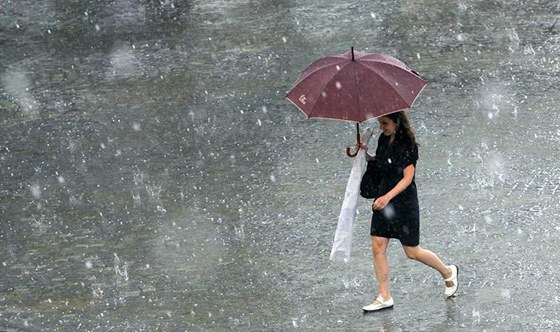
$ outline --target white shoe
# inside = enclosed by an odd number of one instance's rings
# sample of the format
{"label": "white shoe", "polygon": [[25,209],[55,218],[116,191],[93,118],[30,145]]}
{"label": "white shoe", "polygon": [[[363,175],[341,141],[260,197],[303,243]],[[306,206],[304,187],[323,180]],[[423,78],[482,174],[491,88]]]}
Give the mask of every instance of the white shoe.
{"label": "white shoe", "polygon": [[459,270],[457,266],[455,265],[450,265],[450,270],[451,268],[452,273],[450,277],[446,279],[444,279],[444,281],[449,282],[453,282],[453,286],[449,287],[446,286],[445,293],[446,297],[451,297],[457,292],[458,286],[458,276]]}
{"label": "white shoe", "polygon": [[371,312],[378,311],[380,310],[393,308],[394,304],[393,298],[389,298],[391,299],[385,301],[381,296],[379,296],[375,299],[380,303],[375,304],[375,303],[365,306],[362,308],[364,312]]}

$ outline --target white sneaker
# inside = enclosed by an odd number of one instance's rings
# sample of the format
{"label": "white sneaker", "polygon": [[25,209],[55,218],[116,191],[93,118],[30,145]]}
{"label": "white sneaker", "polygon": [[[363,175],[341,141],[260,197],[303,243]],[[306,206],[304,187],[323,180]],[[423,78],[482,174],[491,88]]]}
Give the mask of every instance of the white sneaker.
{"label": "white sneaker", "polygon": [[458,276],[459,270],[457,266],[455,265],[450,265],[450,270],[451,268],[452,273],[450,277],[446,279],[444,279],[444,281],[449,282],[453,282],[453,286],[449,287],[446,286],[445,293],[446,297],[451,297],[457,292],[458,286]]}
{"label": "white sneaker", "polygon": [[371,312],[378,311],[380,310],[393,308],[394,304],[393,298],[389,298],[391,299],[385,301],[381,296],[379,296],[375,299],[380,303],[375,304],[375,303],[365,306],[362,308],[364,312]]}

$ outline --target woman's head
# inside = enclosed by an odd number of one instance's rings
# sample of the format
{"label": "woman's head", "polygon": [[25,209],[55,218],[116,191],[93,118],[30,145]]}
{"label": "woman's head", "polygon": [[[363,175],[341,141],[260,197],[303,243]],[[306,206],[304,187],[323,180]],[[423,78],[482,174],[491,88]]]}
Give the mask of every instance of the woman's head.
{"label": "woman's head", "polygon": [[416,144],[415,137],[411,124],[405,112],[400,110],[399,112],[393,113],[383,116],[378,119],[380,126],[380,128],[383,132],[383,134],[388,136],[395,135],[395,139],[402,139],[410,141],[411,144]]}

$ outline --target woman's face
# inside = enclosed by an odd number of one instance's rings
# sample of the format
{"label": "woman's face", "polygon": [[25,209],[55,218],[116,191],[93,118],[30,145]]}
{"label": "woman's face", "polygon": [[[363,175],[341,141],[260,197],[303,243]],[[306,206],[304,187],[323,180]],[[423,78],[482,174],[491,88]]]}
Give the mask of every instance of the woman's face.
{"label": "woman's face", "polygon": [[398,128],[397,124],[387,116],[383,116],[378,119],[380,128],[380,130],[382,130],[384,135],[389,136],[394,135],[396,132]]}

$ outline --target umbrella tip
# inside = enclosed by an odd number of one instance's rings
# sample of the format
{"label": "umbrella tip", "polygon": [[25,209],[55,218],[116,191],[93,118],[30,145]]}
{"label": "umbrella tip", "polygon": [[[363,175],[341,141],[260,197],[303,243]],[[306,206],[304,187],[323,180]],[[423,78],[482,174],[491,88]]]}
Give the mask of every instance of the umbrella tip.
{"label": "umbrella tip", "polygon": [[354,52],[354,48],[352,45],[351,49],[352,61],[355,61]]}

